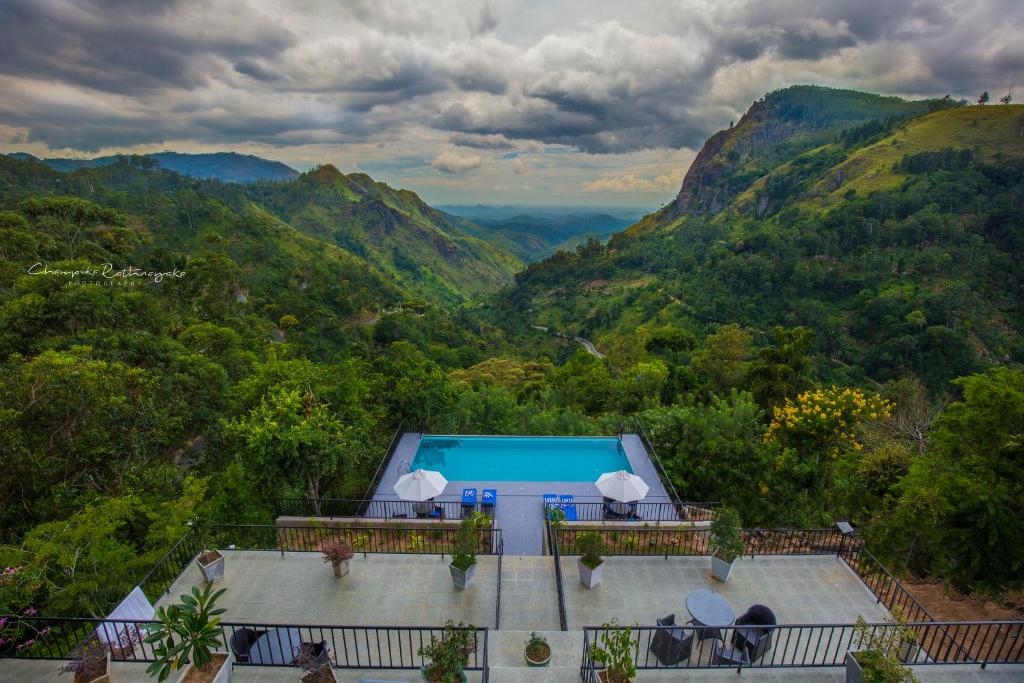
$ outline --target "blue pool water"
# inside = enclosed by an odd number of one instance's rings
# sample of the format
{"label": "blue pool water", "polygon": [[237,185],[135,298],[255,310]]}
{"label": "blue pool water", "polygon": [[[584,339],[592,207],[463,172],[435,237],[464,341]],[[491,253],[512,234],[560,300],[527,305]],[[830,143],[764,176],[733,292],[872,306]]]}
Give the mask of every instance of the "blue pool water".
{"label": "blue pool water", "polygon": [[461,436],[423,436],[410,468],[440,471],[450,481],[595,481],[601,473],[623,469],[632,472],[618,437],[521,437]]}

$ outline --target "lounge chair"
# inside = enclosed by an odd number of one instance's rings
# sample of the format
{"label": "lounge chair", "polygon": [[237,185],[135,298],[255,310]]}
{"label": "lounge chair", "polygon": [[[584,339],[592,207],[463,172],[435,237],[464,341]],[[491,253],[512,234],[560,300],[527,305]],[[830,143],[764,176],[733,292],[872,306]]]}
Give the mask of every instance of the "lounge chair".
{"label": "lounge chair", "polygon": [[486,488],[482,490],[481,512],[494,518],[496,508],[497,498],[497,490],[492,488]]}
{"label": "lounge chair", "polygon": [[564,494],[559,497],[559,503],[564,512],[566,521],[578,521],[578,512],[574,500],[574,496],[570,494]]}
{"label": "lounge chair", "polygon": [[475,513],[477,504],[477,488],[465,488],[462,490],[461,509],[461,515],[463,519],[471,516]]}
{"label": "lounge chair", "polygon": [[661,664],[669,666],[674,665],[690,657],[694,639],[692,634],[687,634],[685,629],[676,627],[674,613],[656,621],[658,628],[651,640],[649,650],[658,660]]}
{"label": "lounge chair", "polygon": [[734,647],[744,649],[751,663],[759,660],[771,646],[773,638],[774,629],[769,627],[777,625],[777,620],[772,610],[763,605],[755,604],[736,619],[732,641]]}

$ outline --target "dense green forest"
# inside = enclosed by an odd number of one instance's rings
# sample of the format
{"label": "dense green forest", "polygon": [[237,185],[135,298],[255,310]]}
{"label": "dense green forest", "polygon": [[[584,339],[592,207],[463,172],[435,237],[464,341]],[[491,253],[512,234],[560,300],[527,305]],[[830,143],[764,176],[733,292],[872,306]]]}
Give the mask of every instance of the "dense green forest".
{"label": "dense green forest", "polygon": [[[746,525],[825,525],[849,517],[893,568],[949,579],[958,586],[1005,596],[1019,589],[1024,560],[1024,345],[1021,340],[1024,155],[1022,106],[958,107],[947,101],[914,102],[814,88],[795,88],[765,97],[736,126],[713,137],[688,174],[679,199],[602,245],[593,241],[512,274],[520,263],[409,193],[325,166],[290,181],[239,185],[181,177],[139,157],[61,174],[33,160],[0,158],[0,564],[22,568],[0,593],[0,613],[32,604],[51,613],[101,614],[196,520],[270,522],[278,495],[361,497],[400,423],[438,432],[609,434],[636,416],[648,427],[677,489],[689,500],[719,500],[738,507]],[[608,354],[603,360],[532,325],[585,335]],[[127,265],[164,275],[117,275]]]}

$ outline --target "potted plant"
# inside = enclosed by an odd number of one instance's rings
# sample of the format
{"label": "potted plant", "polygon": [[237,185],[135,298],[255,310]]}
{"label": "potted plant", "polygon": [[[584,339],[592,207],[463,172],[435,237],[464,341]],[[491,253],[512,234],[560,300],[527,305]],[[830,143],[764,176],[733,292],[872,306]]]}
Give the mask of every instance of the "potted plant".
{"label": "potted plant", "polygon": [[576,546],[580,554],[577,562],[580,582],[589,589],[597,585],[602,578],[604,561],[600,556],[604,551],[604,541],[600,533],[596,531],[587,531],[579,534],[576,539]]}
{"label": "potted plant", "polygon": [[855,635],[856,649],[848,651],[845,658],[845,674],[847,683],[917,683],[918,680],[910,669],[903,666],[898,653],[903,642],[901,632],[906,626],[896,621],[889,621],[887,626],[869,626],[862,617],[858,617],[855,627]]}
{"label": "potted plant", "polygon": [[456,588],[464,589],[472,583],[475,577],[477,562],[476,550],[477,528],[476,522],[470,518],[462,520],[456,536],[452,552],[452,560],[449,566],[452,579]]}
{"label": "potted plant", "polygon": [[73,660],[60,669],[60,673],[74,673],[73,683],[110,683],[110,649],[96,637],[90,637],[73,651]]}
{"label": "potted plant", "polygon": [[333,572],[335,577],[343,577],[349,573],[349,560],[354,556],[354,552],[347,544],[340,542],[333,542],[324,546],[322,551],[324,563],[330,562],[332,566]]}
{"label": "potted plant", "polygon": [[529,667],[544,667],[548,665],[552,654],[550,646],[545,638],[535,632],[531,632],[530,636],[525,645],[525,658]]}
{"label": "potted plant", "polygon": [[162,683],[175,672],[181,671],[175,682],[193,681],[207,683],[228,683],[231,679],[233,657],[231,653],[214,650],[221,644],[220,616],[227,610],[215,607],[216,601],[224,594],[224,588],[213,593],[213,584],[207,583],[201,593],[198,587],[193,587],[191,595],[181,595],[181,603],[159,608],[157,612],[158,626],[145,637],[144,642],[153,645],[154,662],[147,668],[147,673],[157,676]]}
{"label": "potted plant", "polygon": [[440,638],[431,634],[430,643],[419,648],[417,655],[427,660],[420,671],[423,680],[429,683],[464,683],[468,680],[463,672],[469,661],[469,656],[475,649],[475,628],[471,625],[466,625],[460,622],[457,626],[449,619]]}
{"label": "potted plant", "polygon": [[712,575],[720,581],[725,582],[730,579],[736,560],[744,553],[745,545],[741,536],[740,516],[735,509],[728,507],[722,507],[717,512],[710,526],[710,545],[712,550],[711,563]]}
{"label": "potted plant", "polygon": [[637,643],[633,638],[630,627],[619,627],[617,620],[604,624],[604,629],[591,649],[591,653],[595,662],[599,664],[604,668],[598,673],[599,680],[603,683],[632,683],[636,676],[636,668],[633,656]]}
{"label": "potted plant", "polygon": [[330,652],[325,642],[316,643],[308,642],[303,642],[293,650],[293,664],[301,669],[304,673],[301,679],[303,683],[336,683],[337,680],[330,659]]}
{"label": "potted plant", "polygon": [[206,583],[211,584],[223,578],[225,570],[225,558],[219,550],[204,550],[197,559],[197,563]]}

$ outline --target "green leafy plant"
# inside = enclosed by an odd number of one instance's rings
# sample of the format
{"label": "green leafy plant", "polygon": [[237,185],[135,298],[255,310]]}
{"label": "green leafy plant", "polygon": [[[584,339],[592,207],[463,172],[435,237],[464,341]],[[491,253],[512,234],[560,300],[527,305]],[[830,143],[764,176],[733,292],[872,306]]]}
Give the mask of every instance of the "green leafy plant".
{"label": "green leafy plant", "polygon": [[545,637],[535,632],[531,632],[529,637],[525,644],[525,653],[528,659],[534,662],[542,662],[550,656],[551,652],[551,648]]}
{"label": "green leafy plant", "polygon": [[414,551],[418,551],[424,549],[425,545],[425,540],[423,535],[411,531],[408,536],[409,544],[409,550]]}
{"label": "green leafy plant", "polygon": [[902,644],[908,642],[916,642],[917,636],[902,620],[902,613],[897,611],[894,615],[894,619],[887,621],[886,626],[871,626],[859,615],[854,628],[855,651],[851,654],[860,666],[862,679],[866,683],[914,683],[918,681],[911,670],[903,666],[899,658],[899,650]]}
{"label": "green leafy plant", "polygon": [[625,683],[637,675],[633,654],[638,642],[632,637],[632,628],[619,626],[617,620],[613,620],[604,624],[603,629],[596,642],[591,648],[591,653],[594,661],[605,668],[604,675],[604,683]]}
{"label": "green leafy plant", "polygon": [[463,671],[468,664],[469,656],[476,648],[475,637],[475,627],[461,622],[456,625],[452,620],[448,620],[440,637],[432,635],[430,643],[419,648],[417,655],[427,660],[423,671],[429,683],[457,683],[463,680]]}
{"label": "green leafy plant", "polygon": [[605,544],[602,535],[596,531],[586,531],[577,535],[576,542],[576,546],[581,556],[581,562],[590,569],[594,569],[602,564],[603,560],[601,557],[605,550]]}
{"label": "green leafy plant", "polygon": [[473,518],[467,518],[462,520],[454,541],[452,552],[452,566],[461,571],[465,571],[477,562],[476,548],[477,542],[477,524]]}
{"label": "green leafy plant", "polygon": [[730,507],[723,506],[717,512],[710,525],[710,543],[713,553],[720,559],[727,562],[731,562],[744,553],[745,545],[741,536],[741,524],[738,512]]}
{"label": "green leafy plant", "polygon": [[145,643],[154,645],[153,652],[156,660],[147,669],[147,673],[157,676],[159,681],[164,681],[175,671],[182,669],[192,662],[197,669],[206,671],[213,658],[213,650],[222,644],[220,639],[219,616],[227,611],[222,608],[215,608],[216,601],[224,594],[225,588],[214,592],[212,584],[207,584],[201,593],[198,587],[193,587],[191,595],[181,595],[181,603],[159,608],[156,615],[160,625],[144,639]]}

